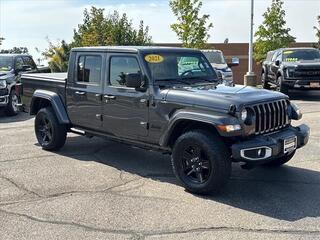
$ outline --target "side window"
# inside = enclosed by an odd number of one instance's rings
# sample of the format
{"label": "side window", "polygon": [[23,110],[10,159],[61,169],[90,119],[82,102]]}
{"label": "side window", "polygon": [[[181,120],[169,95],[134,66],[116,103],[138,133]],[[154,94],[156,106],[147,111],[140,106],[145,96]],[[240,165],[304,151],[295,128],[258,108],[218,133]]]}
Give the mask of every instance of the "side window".
{"label": "side window", "polygon": [[140,74],[141,72],[137,59],[135,57],[121,56],[113,56],[115,57],[111,57],[110,64],[110,74],[109,78],[110,80],[110,84],[113,86],[125,86],[125,74],[130,73],[136,73]]}
{"label": "side window", "polygon": [[274,52],[274,53],[271,60],[273,63],[275,61],[278,54],[278,52]]}
{"label": "side window", "polygon": [[277,60],[282,61],[282,53],[281,52],[277,55],[276,60],[277,62]]}
{"label": "side window", "polygon": [[31,58],[26,56],[27,57],[23,57],[24,66],[25,65],[26,65],[30,66],[31,70],[35,70],[36,69],[36,65],[35,64]]}
{"label": "side window", "polygon": [[102,58],[99,56],[88,55],[86,56],[81,56],[78,58],[77,67],[77,81],[79,82],[96,84],[100,84],[101,80],[101,76]]}
{"label": "side window", "polygon": [[20,57],[19,56],[16,60],[15,65],[15,69],[22,69],[22,68],[24,64],[23,59]]}

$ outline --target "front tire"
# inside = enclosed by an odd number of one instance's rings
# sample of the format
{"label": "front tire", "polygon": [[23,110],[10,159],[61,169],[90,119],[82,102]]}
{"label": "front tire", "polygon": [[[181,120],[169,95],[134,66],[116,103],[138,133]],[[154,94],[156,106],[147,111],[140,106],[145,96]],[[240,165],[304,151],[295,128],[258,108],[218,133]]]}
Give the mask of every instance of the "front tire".
{"label": "front tire", "polygon": [[268,82],[266,74],[263,72],[261,75],[261,82],[264,89],[270,90],[270,86]]}
{"label": "front tire", "polygon": [[57,150],[64,146],[66,139],[67,132],[66,127],[65,125],[59,123],[58,120],[51,107],[47,107],[49,108],[44,108],[40,109],[36,116],[35,121],[35,132],[38,142],[44,150]]}
{"label": "front tire", "polygon": [[16,95],[15,90],[11,90],[10,94],[9,95],[9,99],[8,104],[5,110],[6,115],[9,116],[13,116],[17,115],[19,111],[18,106],[19,101],[19,97]]}
{"label": "front tire", "polygon": [[287,86],[283,84],[283,81],[281,76],[280,75],[277,79],[277,87],[278,85],[277,89],[282,93],[287,94],[289,93],[289,90]]}
{"label": "front tire", "polygon": [[219,136],[200,130],[193,130],[195,131],[186,132],[177,139],[173,149],[171,160],[174,173],[188,191],[198,194],[218,193],[226,183],[230,176],[231,172],[231,166],[230,153]]}
{"label": "front tire", "polygon": [[270,167],[277,167],[281,166],[285,164],[291,160],[295,154],[295,151],[292,152],[279,158],[275,159],[272,161],[265,164],[263,165]]}

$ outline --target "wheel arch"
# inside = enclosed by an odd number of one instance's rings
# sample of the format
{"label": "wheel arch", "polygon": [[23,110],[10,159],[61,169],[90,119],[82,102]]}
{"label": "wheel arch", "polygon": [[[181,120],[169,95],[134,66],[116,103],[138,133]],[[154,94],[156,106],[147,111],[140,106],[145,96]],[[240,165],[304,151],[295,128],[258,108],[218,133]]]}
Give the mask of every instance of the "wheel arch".
{"label": "wheel arch", "polygon": [[57,93],[52,92],[45,90],[36,90],[33,95],[30,106],[30,115],[36,115],[38,111],[42,108],[46,107],[51,106],[54,111],[54,112],[58,119],[59,123],[64,124],[68,124],[71,122],[70,121],[63,103],[61,99]]}
{"label": "wheel arch", "polygon": [[200,129],[213,132],[219,136],[224,138],[223,133],[218,130],[217,125],[226,124],[228,121],[228,124],[233,124],[236,122],[233,122],[231,116],[227,116],[220,114],[210,114],[195,112],[178,112],[169,122],[167,129],[160,139],[160,145],[166,147],[172,147],[179,136],[185,132],[189,130]]}

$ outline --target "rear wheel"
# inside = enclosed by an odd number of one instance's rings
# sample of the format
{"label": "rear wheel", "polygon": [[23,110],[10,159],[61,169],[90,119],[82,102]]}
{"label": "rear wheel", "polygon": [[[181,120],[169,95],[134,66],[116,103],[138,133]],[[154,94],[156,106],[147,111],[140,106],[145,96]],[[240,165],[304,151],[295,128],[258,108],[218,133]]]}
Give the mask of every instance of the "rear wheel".
{"label": "rear wheel", "polygon": [[67,133],[65,125],[59,123],[58,120],[53,111],[52,108],[48,107],[49,108],[44,108],[40,109],[36,116],[35,121],[35,132],[38,142],[44,150],[57,150],[61,148],[65,144],[66,138]]}
{"label": "rear wheel", "polygon": [[19,102],[19,98],[16,94],[14,90],[11,90],[10,94],[9,95],[9,99],[8,104],[5,110],[6,115],[11,116],[17,115],[19,111],[18,106]]}
{"label": "rear wheel", "polygon": [[225,184],[229,178],[231,171],[231,164],[230,155],[227,148],[223,143],[219,136],[199,130],[195,130],[182,134],[177,140],[174,146],[172,156],[172,164],[173,170],[176,176],[182,183],[187,190],[193,193],[205,194],[218,192]]}
{"label": "rear wheel", "polygon": [[281,166],[285,164],[291,160],[295,153],[295,151],[292,152],[279,158],[275,159],[272,161],[265,164],[263,165],[267,166],[272,167],[277,167]]}

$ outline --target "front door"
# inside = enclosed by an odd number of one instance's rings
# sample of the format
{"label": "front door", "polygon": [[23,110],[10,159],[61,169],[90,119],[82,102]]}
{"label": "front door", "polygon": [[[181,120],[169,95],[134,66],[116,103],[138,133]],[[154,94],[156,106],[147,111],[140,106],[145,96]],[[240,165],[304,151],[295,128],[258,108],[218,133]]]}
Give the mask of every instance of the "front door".
{"label": "front door", "polygon": [[102,83],[103,75],[102,64],[104,55],[99,53],[85,52],[76,54],[75,65],[75,70],[73,79],[68,79],[67,86],[67,105],[69,117],[73,125],[83,128],[97,130],[101,129],[102,123],[101,112],[102,114]]}
{"label": "front door", "polygon": [[148,132],[148,96],[149,98],[148,90],[142,92],[125,86],[125,73],[142,73],[142,71],[136,54],[114,54],[109,54],[107,62],[108,64],[108,70],[107,83],[104,89],[103,96],[103,125],[104,131],[117,136],[134,139],[138,139],[143,136],[147,136]]}

